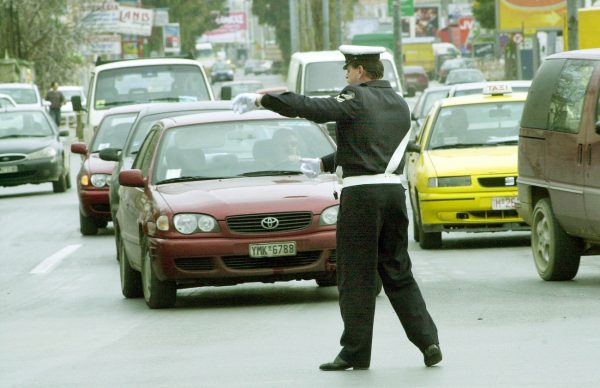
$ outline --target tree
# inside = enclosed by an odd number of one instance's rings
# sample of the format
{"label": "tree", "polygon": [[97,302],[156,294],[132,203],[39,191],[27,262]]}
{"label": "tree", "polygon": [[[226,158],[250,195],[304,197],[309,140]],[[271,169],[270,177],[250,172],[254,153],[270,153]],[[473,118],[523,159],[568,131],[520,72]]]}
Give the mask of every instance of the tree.
{"label": "tree", "polygon": [[83,39],[78,29],[77,22],[72,16],[72,9],[77,0],[0,0],[0,52],[2,56],[12,58],[31,61],[35,66],[36,83],[41,86],[42,90],[48,88],[51,81],[55,79],[63,82],[79,82],[75,77],[77,68],[82,62],[82,58],[76,51]]}
{"label": "tree", "polygon": [[200,36],[205,32],[217,28],[216,17],[224,12],[227,0],[204,0],[200,1],[182,0],[143,0],[144,7],[168,8],[169,12],[169,22],[180,23],[182,52],[190,52],[194,50],[196,38]]}
{"label": "tree", "polygon": [[472,7],[473,16],[479,23],[483,28],[490,29],[495,29],[496,20],[495,9],[495,0],[475,0]]}

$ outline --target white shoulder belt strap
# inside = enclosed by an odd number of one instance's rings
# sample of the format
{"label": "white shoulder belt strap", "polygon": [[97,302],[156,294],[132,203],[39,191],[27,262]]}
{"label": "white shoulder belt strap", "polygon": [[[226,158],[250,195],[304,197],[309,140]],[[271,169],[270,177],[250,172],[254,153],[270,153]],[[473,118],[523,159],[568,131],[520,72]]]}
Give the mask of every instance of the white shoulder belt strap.
{"label": "white shoulder belt strap", "polygon": [[340,165],[336,170],[336,174],[338,177],[338,182],[344,187],[348,187],[357,185],[374,184],[401,184],[401,176],[394,174],[401,162],[405,152],[410,135],[410,131],[409,130],[393,154],[383,174],[368,175],[348,177],[342,179],[342,170]]}

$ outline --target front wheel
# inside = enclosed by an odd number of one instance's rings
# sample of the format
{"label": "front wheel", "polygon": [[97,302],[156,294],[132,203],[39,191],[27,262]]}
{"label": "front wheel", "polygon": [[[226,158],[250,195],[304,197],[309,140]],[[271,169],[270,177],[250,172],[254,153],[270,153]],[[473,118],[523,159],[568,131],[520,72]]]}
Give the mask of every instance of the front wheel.
{"label": "front wheel", "polygon": [[174,306],[176,301],[177,289],[175,281],[162,281],[158,279],[152,268],[152,258],[151,256],[148,242],[144,239],[142,247],[142,276],[141,274],[143,294],[146,304],[152,309],[170,308]]}
{"label": "front wheel", "polygon": [[[414,219],[414,224],[416,227],[415,236],[419,237],[414,240],[419,242],[419,246],[423,249],[439,249],[442,245],[442,241],[441,232],[424,232],[422,225],[422,218],[414,216],[415,212],[413,213]],[[416,211],[420,213],[420,204],[417,198],[417,207]]]}
{"label": "front wheel", "polygon": [[143,296],[142,288],[141,275],[138,271],[134,270],[131,266],[125,250],[124,245],[120,236],[116,235],[116,241],[118,250],[117,255],[119,259],[120,275],[122,295],[128,298],[138,298]]}
{"label": "front wheel", "polygon": [[57,181],[53,182],[52,181],[53,188],[53,192],[56,193],[61,193],[66,192],[67,188],[67,174],[62,174]]}
{"label": "front wheel", "polygon": [[85,236],[92,235],[96,235],[98,232],[98,225],[97,225],[95,220],[81,213],[81,210],[80,212],[80,230],[81,234]]}
{"label": "front wheel", "polygon": [[535,265],[539,275],[543,279],[549,281],[571,280],[576,276],[579,267],[581,254],[583,249],[583,244],[581,239],[568,235],[561,226],[553,213],[551,203],[549,198],[543,198],[536,203],[533,214],[531,238],[531,243],[534,260]]}

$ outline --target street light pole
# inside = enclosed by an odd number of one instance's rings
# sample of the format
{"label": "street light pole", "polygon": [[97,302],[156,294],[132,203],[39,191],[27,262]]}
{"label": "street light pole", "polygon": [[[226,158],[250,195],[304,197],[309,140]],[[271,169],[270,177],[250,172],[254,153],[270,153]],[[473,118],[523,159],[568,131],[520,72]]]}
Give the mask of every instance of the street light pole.
{"label": "street light pole", "polygon": [[296,4],[296,0],[289,0],[290,26],[290,38],[291,42],[290,47],[292,54],[299,51],[299,44],[298,21],[298,12]]}
{"label": "street light pole", "polygon": [[405,89],[405,85],[403,73],[403,63],[402,40],[401,11],[400,0],[394,0],[393,9],[393,24],[395,45],[394,56],[394,61],[395,61],[400,81],[402,84],[402,88],[404,92]]}
{"label": "street light pole", "polygon": [[323,25],[323,50],[329,50],[330,48],[330,33],[329,28],[330,24],[329,11],[329,0],[322,0]]}

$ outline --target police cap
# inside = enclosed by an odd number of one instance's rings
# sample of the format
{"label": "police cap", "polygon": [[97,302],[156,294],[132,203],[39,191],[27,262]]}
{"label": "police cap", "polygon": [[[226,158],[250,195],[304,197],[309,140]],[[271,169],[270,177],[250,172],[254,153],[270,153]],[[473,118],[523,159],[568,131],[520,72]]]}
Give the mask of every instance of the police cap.
{"label": "police cap", "polygon": [[354,62],[375,62],[379,60],[381,53],[385,52],[385,48],[380,46],[370,46],[348,45],[339,45],[339,50],[345,57],[345,64],[344,69],[346,69],[348,65]]}

